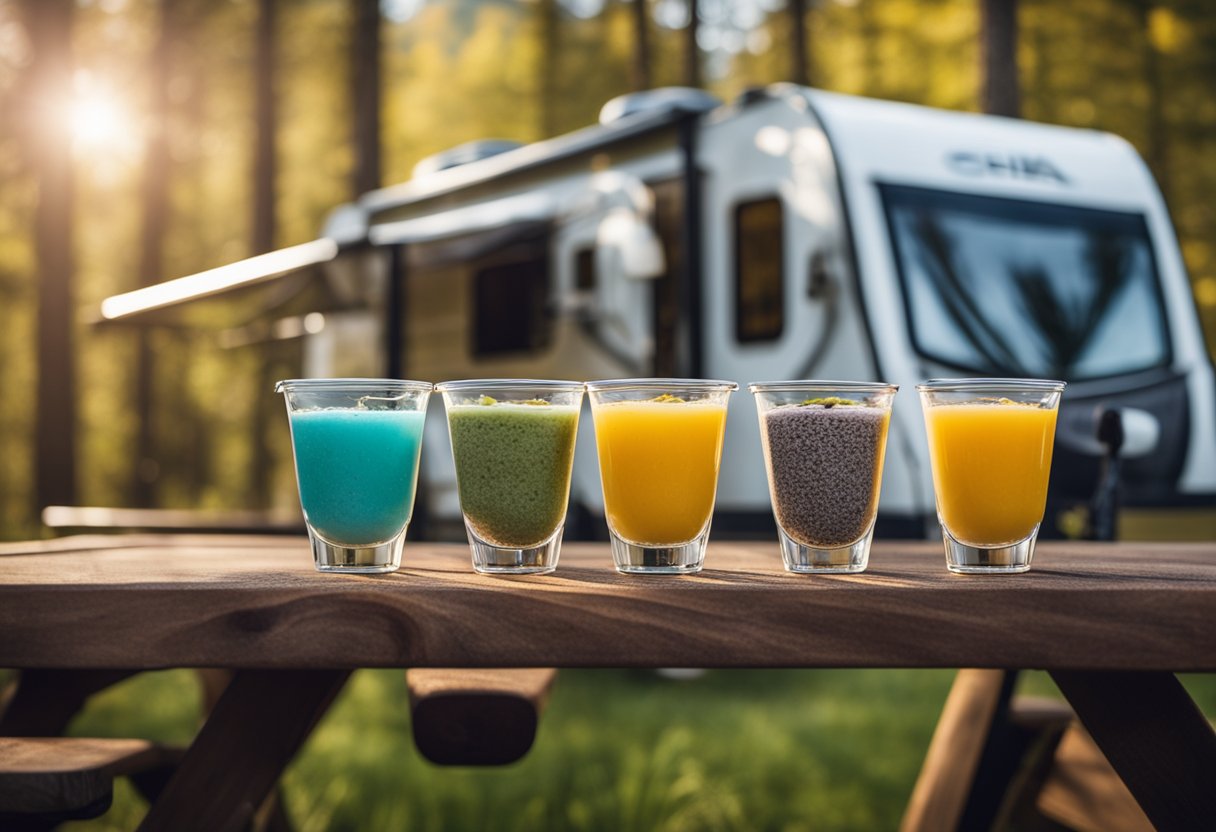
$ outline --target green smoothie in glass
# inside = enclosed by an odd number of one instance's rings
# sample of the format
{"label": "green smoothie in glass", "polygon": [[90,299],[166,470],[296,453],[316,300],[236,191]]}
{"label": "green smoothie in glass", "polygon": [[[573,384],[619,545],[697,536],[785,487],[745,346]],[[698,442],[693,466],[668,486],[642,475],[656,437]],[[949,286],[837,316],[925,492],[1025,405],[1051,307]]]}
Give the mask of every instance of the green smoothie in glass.
{"label": "green smoothie in glass", "polygon": [[565,520],[583,385],[564,381],[555,389],[546,388],[542,382],[520,382],[518,388],[484,382],[472,390],[460,390],[455,383],[441,385],[447,401],[447,414],[461,506],[474,550],[474,566],[482,572],[547,572],[556,566],[557,544]]}

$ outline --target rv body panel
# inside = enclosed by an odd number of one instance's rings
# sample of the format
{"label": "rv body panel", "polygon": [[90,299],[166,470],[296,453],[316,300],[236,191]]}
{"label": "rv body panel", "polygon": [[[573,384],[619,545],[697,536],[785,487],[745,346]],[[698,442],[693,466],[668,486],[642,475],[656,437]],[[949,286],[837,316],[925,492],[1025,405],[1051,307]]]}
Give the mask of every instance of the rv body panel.
{"label": "rv body panel", "polygon": [[[811,377],[853,379],[876,377],[848,257],[845,222],[831,150],[819,125],[797,101],[775,95],[730,108],[707,119],[700,137],[698,164],[703,173],[702,221],[706,230],[702,278],[705,308],[704,372],[707,376],[737,381],[742,389],[731,401],[717,504],[726,513],[768,515],[770,508],[755,405],[745,385],[752,381]],[[898,470],[884,481],[883,509],[896,514],[918,504],[908,492],[912,482]],[[762,292],[774,294],[767,305],[754,295]]]}

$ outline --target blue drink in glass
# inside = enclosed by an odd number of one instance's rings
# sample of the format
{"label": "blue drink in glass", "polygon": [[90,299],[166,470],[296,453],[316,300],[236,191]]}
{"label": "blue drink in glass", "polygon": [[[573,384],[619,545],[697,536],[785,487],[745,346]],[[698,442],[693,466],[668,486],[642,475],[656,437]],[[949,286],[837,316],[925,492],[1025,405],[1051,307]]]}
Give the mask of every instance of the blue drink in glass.
{"label": "blue drink in glass", "polygon": [[280,382],[277,388],[287,399],[299,492],[318,571],[387,572],[398,569],[405,534],[413,511],[426,406],[431,384],[388,380],[333,379]]}

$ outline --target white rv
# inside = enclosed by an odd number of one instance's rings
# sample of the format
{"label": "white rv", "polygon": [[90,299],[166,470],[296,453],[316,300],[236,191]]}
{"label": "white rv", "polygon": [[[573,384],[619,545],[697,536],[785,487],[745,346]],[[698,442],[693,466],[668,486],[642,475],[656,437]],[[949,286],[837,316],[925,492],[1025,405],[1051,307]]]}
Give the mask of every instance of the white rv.
{"label": "white rv", "polygon": [[[203,298],[241,292],[243,312],[305,339],[305,375],[415,378],[690,376],[749,381],[802,378],[880,380],[899,383],[880,505],[880,533],[920,535],[934,512],[927,451],[914,385],[924,378],[948,376],[1049,376],[1069,381],[1059,426],[1051,499],[1061,505],[1092,496],[1104,448],[1094,437],[1095,412],[1104,405],[1125,408],[1134,429],[1124,447],[1124,500],[1143,505],[1211,502],[1216,492],[1216,388],[1178,246],[1163,200],[1146,166],[1129,143],[1109,134],[886,102],[782,85],[748,93],[727,106],[696,90],[656,90],[608,102],[598,125],[529,146],[477,142],[420,163],[410,182],[372,192],[334,212],[317,241],[106,300],[104,318],[161,324]],[[729,421],[714,529],[759,533],[771,523],[755,410],[746,393],[735,395]],[[444,421],[438,408],[429,419],[422,494],[430,517],[459,517]],[[590,418],[585,418],[571,500],[589,532],[602,505]]]}

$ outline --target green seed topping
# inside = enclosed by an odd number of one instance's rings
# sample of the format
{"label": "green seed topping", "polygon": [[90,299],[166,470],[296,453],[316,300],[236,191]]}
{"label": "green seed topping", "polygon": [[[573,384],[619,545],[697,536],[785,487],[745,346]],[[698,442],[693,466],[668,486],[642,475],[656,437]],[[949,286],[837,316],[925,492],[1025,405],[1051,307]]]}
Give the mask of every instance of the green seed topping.
{"label": "green seed topping", "polygon": [[805,406],[816,405],[824,407],[825,409],[840,405],[845,406],[850,405],[865,404],[840,397],[819,397],[817,398],[809,398],[803,401],[799,406]]}
{"label": "green seed topping", "polygon": [[537,398],[526,400],[519,402],[519,404],[533,406],[549,406],[551,403],[545,400]]}
{"label": "green seed topping", "polygon": [[484,406],[491,406],[497,404],[497,400],[492,397],[487,395],[483,395],[478,399],[478,404]]}

